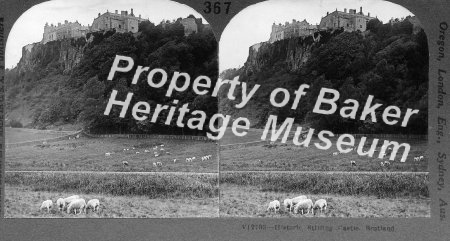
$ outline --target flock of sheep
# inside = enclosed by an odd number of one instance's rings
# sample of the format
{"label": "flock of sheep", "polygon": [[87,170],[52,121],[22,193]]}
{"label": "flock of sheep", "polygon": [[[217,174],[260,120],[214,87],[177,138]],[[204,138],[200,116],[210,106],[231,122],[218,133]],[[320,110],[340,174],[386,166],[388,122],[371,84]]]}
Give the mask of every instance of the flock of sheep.
{"label": "flock of sheep", "polygon": [[[314,205],[312,200],[303,195],[297,197],[285,199],[283,203],[285,210],[288,210],[289,213],[293,212],[295,214],[299,213],[300,210],[302,215],[307,214],[311,212],[314,216],[315,215],[314,210],[318,209],[322,214],[325,210],[326,212],[327,204],[327,203],[325,199],[321,199],[317,200]],[[281,206],[279,201],[278,200],[270,201],[267,211],[272,211],[277,212],[279,211]]]}
{"label": "flock of sheep", "polygon": [[[88,209],[90,209],[94,212],[97,212],[100,206],[100,201],[97,199],[92,199],[90,200],[86,203],[85,199],[79,197],[81,196],[78,195],[74,195],[66,198],[61,198],[57,199],[56,204],[57,207],[60,212],[67,210],[68,215],[69,214],[73,211],[75,214],[83,212],[86,214]],[[47,209],[48,214],[49,213],[53,206],[53,201],[51,200],[44,200],[40,208],[40,210]]]}
{"label": "flock of sheep", "polygon": [[[164,148],[164,144],[159,144],[161,145],[155,145],[153,148],[153,156],[156,158],[165,154],[166,155],[171,155],[171,153],[170,152],[165,150]],[[201,161],[205,161],[210,159],[211,157],[212,159],[212,155],[201,156]],[[160,162],[154,162],[152,163],[154,167],[160,167],[164,164],[163,163],[159,161]],[[188,157],[184,160],[187,162],[192,162],[192,161],[196,160],[196,157]],[[122,161],[122,166],[125,167],[130,165],[128,161]],[[104,157],[108,157],[115,153],[115,152],[106,152]],[[124,152],[130,151],[130,148],[124,148],[123,151]],[[150,153],[151,151],[145,148],[144,153]],[[173,159],[173,163],[177,163],[178,159]],[[136,154],[140,154],[142,152],[138,151],[135,151]],[[131,151],[135,150],[135,147],[131,147]]]}

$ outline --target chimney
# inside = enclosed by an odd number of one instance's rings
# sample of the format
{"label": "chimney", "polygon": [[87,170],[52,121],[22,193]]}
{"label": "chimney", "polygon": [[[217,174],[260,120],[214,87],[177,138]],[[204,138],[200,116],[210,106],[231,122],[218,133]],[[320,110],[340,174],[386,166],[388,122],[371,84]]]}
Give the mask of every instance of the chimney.
{"label": "chimney", "polygon": [[139,14],[139,18],[141,18],[141,14]]}
{"label": "chimney", "polygon": [[125,11],[125,15],[128,15],[128,11]]}
{"label": "chimney", "polygon": [[100,17],[100,13],[98,13],[98,17]]}
{"label": "chimney", "polygon": [[344,13],[347,13],[347,9],[345,7],[344,9]]}
{"label": "chimney", "polygon": [[327,17],[329,14],[329,12],[327,12]]}
{"label": "chimney", "polygon": [[118,14],[118,10],[115,10],[115,14]]}
{"label": "chimney", "polygon": [[362,5],[360,8],[360,14],[362,14]]}
{"label": "chimney", "polygon": [[370,17],[370,12],[368,12],[368,17]]}
{"label": "chimney", "polygon": [[133,8],[131,8],[131,14],[129,15],[134,15],[133,12]]}

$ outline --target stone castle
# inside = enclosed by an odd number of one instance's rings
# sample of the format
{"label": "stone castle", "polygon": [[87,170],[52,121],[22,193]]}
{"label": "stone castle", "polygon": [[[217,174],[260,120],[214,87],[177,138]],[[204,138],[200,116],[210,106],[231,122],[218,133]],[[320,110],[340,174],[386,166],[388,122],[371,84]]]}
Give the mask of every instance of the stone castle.
{"label": "stone castle", "polygon": [[319,25],[313,25],[308,23],[306,19],[302,21],[292,20],[292,23],[287,22],[283,25],[273,23],[269,41],[271,43],[284,39],[295,37],[311,36],[312,35],[320,30],[333,29],[343,28],[346,31],[352,32],[353,31],[366,31],[367,22],[375,17],[370,17],[370,12],[368,15],[364,15],[362,11],[362,7],[360,7],[360,11],[356,13],[356,9],[349,9],[349,12],[345,7],[343,12],[336,9],[335,11],[331,13],[327,12],[326,16],[322,17]]}
{"label": "stone castle", "polygon": [[[98,13],[98,16],[93,21],[92,25],[83,26],[77,21],[72,23],[65,20],[64,24],[58,23],[58,25],[48,25],[48,22],[44,27],[44,31],[41,43],[45,44],[47,42],[69,38],[85,37],[87,33],[114,29],[118,32],[123,33],[127,32],[138,33],[138,24],[149,19],[142,19],[140,14],[137,18],[133,12],[133,8],[130,13],[121,10],[120,15],[116,9],[114,13],[108,11],[102,14]],[[198,32],[198,27],[195,18],[191,18],[187,18],[181,19],[180,23],[184,26],[185,32],[185,36]]]}
{"label": "stone castle", "polygon": [[63,24],[59,23],[56,26],[52,24],[50,25],[47,23],[45,24],[42,42],[44,44],[48,42],[60,39],[80,37],[85,36],[89,31],[89,27],[83,26],[79,23],[77,21],[75,22],[69,22],[66,20]]}

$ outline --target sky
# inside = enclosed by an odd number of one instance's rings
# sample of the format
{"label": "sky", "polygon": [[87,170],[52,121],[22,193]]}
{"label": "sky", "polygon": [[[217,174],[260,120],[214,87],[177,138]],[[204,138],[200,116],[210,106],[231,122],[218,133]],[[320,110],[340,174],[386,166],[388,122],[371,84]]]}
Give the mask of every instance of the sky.
{"label": "sky", "polygon": [[277,24],[281,23],[290,22],[294,19],[301,21],[305,19],[311,24],[319,24],[322,17],[328,12],[332,12],[336,10],[343,11],[344,8],[351,9],[356,9],[358,13],[361,6],[365,15],[369,12],[371,17],[377,17],[384,23],[388,22],[392,17],[397,18],[413,15],[411,12],[399,5],[384,1],[376,0],[272,0],[268,0],[248,7],[237,14],[229,23],[222,34],[219,45],[219,72],[231,68],[237,68],[243,66],[248,56],[249,47],[257,43],[268,41],[270,36],[271,27],[274,22]]}
{"label": "sky", "polygon": [[17,65],[21,57],[22,51],[22,47],[30,43],[41,42],[45,23],[53,24],[57,25],[58,22],[64,23],[64,19],[73,22],[77,20],[83,25],[91,25],[94,19],[99,13],[103,14],[108,10],[113,13],[115,10],[122,11],[127,11],[130,13],[132,7],[135,16],[141,15],[141,17],[147,19],[156,24],[160,22],[164,19],[169,20],[176,19],[180,17],[186,17],[191,14],[198,18],[202,16],[190,7],[182,4],[167,0],[142,0],[138,1],[116,0],[111,1],[103,0],[79,0],[75,1],[51,0],[34,6],[21,15],[12,28],[6,45],[6,49],[5,63],[7,69]]}

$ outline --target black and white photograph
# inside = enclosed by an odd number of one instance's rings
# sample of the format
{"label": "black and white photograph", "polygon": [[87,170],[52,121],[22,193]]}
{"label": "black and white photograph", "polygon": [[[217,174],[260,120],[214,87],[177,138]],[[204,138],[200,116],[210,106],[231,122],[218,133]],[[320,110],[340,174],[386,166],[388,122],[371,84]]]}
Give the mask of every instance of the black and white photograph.
{"label": "black and white photograph", "polygon": [[[269,0],[252,5],[239,12],[226,26],[219,43],[219,57],[220,79],[238,82],[234,90],[224,89],[219,95],[219,112],[237,118],[249,119],[250,129],[246,136],[236,136],[230,131],[220,141],[220,217],[287,217],[291,218],[306,217],[393,218],[430,217],[430,204],[428,168],[428,71],[429,67],[427,37],[419,19],[404,7],[385,1],[313,1]],[[234,100],[229,94],[234,93]]]}
{"label": "black and white photograph", "polygon": [[193,88],[194,81],[208,81],[213,87],[218,77],[218,44],[210,25],[197,11],[186,5],[167,0],[135,1],[108,1],[96,0],[64,1],[57,0],[37,4],[21,15],[12,28],[6,43],[5,102],[5,218],[151,218],[218,217],[218,157],[218,144],[206,136],[217,113],[217,98]]}

